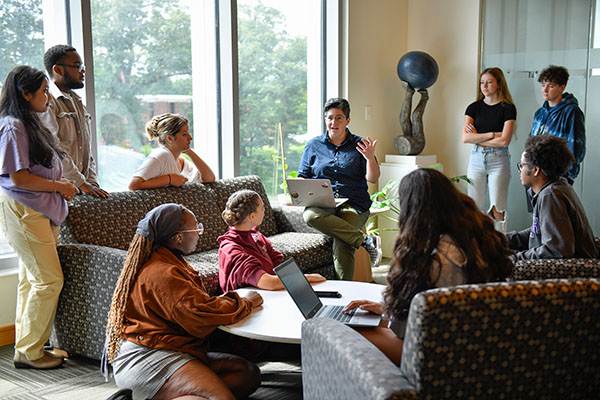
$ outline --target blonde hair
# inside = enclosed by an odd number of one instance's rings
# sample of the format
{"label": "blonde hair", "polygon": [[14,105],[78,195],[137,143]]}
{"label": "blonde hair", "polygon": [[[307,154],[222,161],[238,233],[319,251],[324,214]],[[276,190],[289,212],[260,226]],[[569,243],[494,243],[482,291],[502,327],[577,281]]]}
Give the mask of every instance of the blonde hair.
{"label": "blonde hair", "polygon": [[[492,75],[495,79],[497,83],[498,87],[498,97],[500,100],[502,102],[514,105],[514,102],[510,93],[503,71],[500,68],[494,67],[484,69],[479,76],[479,82],[484,74],[488,74]],[[482,100],[484,97],[483,93],[479,89],[477,100]]]}
{"label": "blonde hair", "polygon": [[234,226],[242,223],[251,212],[254,212],[258,209],[260,196],[255,191],[249,190],[241,190],[232,194],[228,199],[225,210],[222,213],[222,217],[229,226]]}
{"label": "blonde hair", "polygon": [[174,137],[184,125],[189,124],[189,122],[187,118],[179,114],[164,113],[153,117],[150,121],[148,121],[145,127],[147,135],[150,140],[158,139],[160,144],[165,145],[167,135]]}

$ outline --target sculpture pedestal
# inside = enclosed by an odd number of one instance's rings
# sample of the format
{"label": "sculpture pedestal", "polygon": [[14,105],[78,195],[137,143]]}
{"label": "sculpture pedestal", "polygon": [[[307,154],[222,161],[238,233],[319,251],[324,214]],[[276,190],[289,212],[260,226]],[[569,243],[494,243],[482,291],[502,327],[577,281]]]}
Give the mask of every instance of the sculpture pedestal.
{"label": "sculpture pedestal", "polygon": [[[391,197],[396,197],[400,180],[406,175],[416,169],[426,167],[439,169],[443,173],[443,166],[437,162],[437,155],[398,155],[388,154],[385,158],[385,162],[380,165],[381,174],[378,183],[379,191],[390,181],[395,181],[395,185],[392,189]],[[394,222],[381,215],[378,218],[378,228],[394,228],[397,230],[391,231],[383,231],[379,233],[382,240],[382,248],[383,256],[390,258],[393,256],[394,243],[396,238],[398,225]],[[397,220],[398,215],[392,211],[389,211],[384,214]],[[398,205],[396,201],[395,205]]]}

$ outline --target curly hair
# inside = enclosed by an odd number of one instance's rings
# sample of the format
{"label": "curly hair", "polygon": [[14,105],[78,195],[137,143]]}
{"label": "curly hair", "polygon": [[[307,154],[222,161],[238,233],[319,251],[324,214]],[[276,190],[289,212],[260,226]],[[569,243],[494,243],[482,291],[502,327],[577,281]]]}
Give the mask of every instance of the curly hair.
{"label": "curly hair", "polygon": [[395,242],[393,255],[388,276],[388,284],[384,294],[384,312],[389,318],[402,319],[406,317],[411,300],[418,293],[432,288],[434,284],[431,278],[432,264],[436,256],[434,252],[442,235],[446,234],[451,236],[467,257],[466,272],[468,283],[476,283],[503,280],[511,273],[513,265],[509,258],[511,253],[505,236],[494,229],[494,223],[489,217],[481,212],[471,198],[457,191],[452,182],[441,173],[433,169],[418,169],[405,176],[399,184],[399,233]]}
{"label": "curly hair", "polygon": [[50,77],[54,76],[53,75],[53,66],[59,63],[62,63],[67,55],[67,53],[72,51],[76,52],[75,48],[69,45],[55,45],[47,50],[44,55],[44,66]]}
{"label": "curly hair", "polygon": [[551,65],[541,71],[538,77],[538,82],[542,83],[545,81],[554,83],[560,86],[567,84],[569,77],[569,72],[565,67],[561,66]]}
{"label": "curly hair", "polygon": [[[488,74],[492,75],[495,79],[498,86],[497,92],[499,98],[501,102],[510,104],[514,106],[514,102],[510,93],[503,71],[499,68],[495,67],[490,67],[492,68],[487,68],[482,71],[479,77],[480,82],[483,75]],[[478,95],[477,100],[483,100],[484,96],[480,89]]]}
{"label": "curly hair", "polygon": [[146,133],[150,140],[158,139],[160,144],[165,145],[167,135],[174,137],[178,133],[181,128],[189,123],[188,119],[180,114],[164,113],[153,117],[150,121],[148,121],[145,127]]}
{"label": "curly hair", "polygon": [[530,167],[536,166],[540,168],[549,180],[554,180],[566,174],[570,166],[575,162],[575,158],[567,146],[567,141],[563,138],[548,134],[541,134],[543,135],[530,136],[526,142],[525,146],[524,157]]}
{"label": "curly hair", "polygon": [[42,124],[39,118],[38,113],[33,111],[23,94],[33,94],[39,90],[44,82],[47,78],[44,72],[35,68],[25,65],[15,67],[7,74],[0,97],[0,116],[11,116],[19,120],[23,123],[27,135],[29,150],[29,157],[31,162],[40,164],[47,168],[51,168],[54,155],[55,152],[61,160],[65,156],[65,152],[60,149],[56,141],[49,130]]}
{"label": "curly hair", "polygon": [[325,114],[331,109],[339,109],[342,111],[346,118],[350,118],[350,107],[349,103],[346,99],[342,98],[330,98],[324,105],[323,113]]}
{"label": "curly hair", "polygon": [[230,226],[234,226],[242,223],[251,212],[256,212],[260,203],[259,202],[260,197],[257,192],[250,190],[241,190],[232,194],[228,199],[225,210],[222,213],[223,220]]}

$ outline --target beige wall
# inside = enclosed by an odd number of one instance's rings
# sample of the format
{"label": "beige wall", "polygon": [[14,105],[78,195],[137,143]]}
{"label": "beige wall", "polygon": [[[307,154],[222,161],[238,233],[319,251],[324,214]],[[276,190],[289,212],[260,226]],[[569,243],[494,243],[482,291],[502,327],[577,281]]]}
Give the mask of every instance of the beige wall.
{"label": "beige wall", "polygon": [[[401,133],[398,116],[405,93],[396,74],[396,66],[400,57],[408,51],[425,51],[435,58],[440,68],[438,80],[429,90],[430,99],[425,111],[424,122],[426,146],[422,154],[436,154],[443,165],[448,176],[465,174],[470,148],[461,142],[461,132],[464,113],[467,105],[476,99],[478,73],[480,0],[380,0],[376,1],[348,0],[348,98],[353,109],[351,129],[360,135],[369,135],[380,140],[377,150],[378,159],[382,162],[386,153],[396,154],[393,144],[394,137]],[[364,106],[370,104],[373,108],[372,121],[364,121]],[[418,101],[418,93],[413,100],[413,105]]]}
{"label": "beige wall", "polygon": [[[396,66],[400,56],[406,52],[407,30],[407,0],[379,0],[375,1],[349,0],[348,7],[347,91],[346,95],[352,107],[350,130],[360,136],[368,136],[378,140],[376,155],[381,163],[387,153],[395,153],[393,140],[401,131],[398,117],[404,93],[396,72]],[[372,120],[365,120],[365,108],[369,104],[372,108]]]}

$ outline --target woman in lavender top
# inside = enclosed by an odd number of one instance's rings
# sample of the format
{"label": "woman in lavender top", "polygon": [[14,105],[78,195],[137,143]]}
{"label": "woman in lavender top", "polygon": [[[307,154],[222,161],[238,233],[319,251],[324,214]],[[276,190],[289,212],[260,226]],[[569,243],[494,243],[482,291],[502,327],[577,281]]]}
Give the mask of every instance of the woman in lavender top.
{"label": "woman in lavender top", "polygon": [[48,104],[48,81],[44,72],[28,66],[17,66],[10,71],[5,80],[0,99],[0,206],[0,225],[6,238],[19,257],[19,277],[15,326],[15,347],[14,364],[16,368],[27,368],[44,369],[57,367],[63,363],[63,357],[45,351],[43,347],[50,335],[63,282],[63,275],[56,248],[58,228],[68,213],[67,202],[79,191],[73,182],[63,179],[60,159],[65,155],[57,148],[50,132],[40,123],[39,114],[46,111]]}

